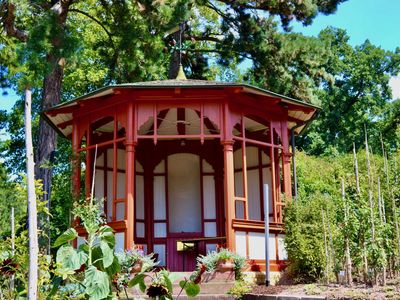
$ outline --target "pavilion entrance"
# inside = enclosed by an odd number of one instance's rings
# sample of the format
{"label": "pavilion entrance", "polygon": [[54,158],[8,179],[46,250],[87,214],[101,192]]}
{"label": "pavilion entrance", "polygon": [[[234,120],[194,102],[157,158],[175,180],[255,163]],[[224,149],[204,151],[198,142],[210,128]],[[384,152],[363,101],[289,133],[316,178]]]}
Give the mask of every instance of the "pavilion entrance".
{"label": "pavilion entrance", "polygon": [[[222,159],[222,147],[218,139],[204,141],[203,146],[199,140],[161,140],[155,145],[146,141],[139,141],[136,152],[138,164],[143,171],[137,169],[136,176],[136,236],[135,241],[146,246],[148,252],[157,253],[160,265],[174,271],[192,271],[195,267],[197,254],[204,254],[208,251],[216,249],[216,245],[223,242],[225,219],[224,221],[223,180],[222,165],[217,161]],[[143,204],[139,203],[141,198],[140,191],[144,192]],[[139,229],[143,227],[147,228],[147,235]],[[144,214],[147,218],[142,220]],[[144,176],[144,181],[139,177]]]}

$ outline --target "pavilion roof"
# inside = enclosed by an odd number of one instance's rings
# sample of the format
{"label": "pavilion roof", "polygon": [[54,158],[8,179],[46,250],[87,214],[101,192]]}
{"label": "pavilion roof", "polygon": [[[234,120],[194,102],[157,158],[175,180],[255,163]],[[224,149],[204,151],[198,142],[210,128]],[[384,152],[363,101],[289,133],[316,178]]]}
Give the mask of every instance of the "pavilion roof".
{"label": "pavilion roof", "polygon": [[310,121],[315,117],[316,113],[320,108],[318,106],[296,99],[275,93],[258,87],[243,83],[212,81],[188,79],[180,80],[175,79],[171,80],[167,80],[149,81],[132,83],[128,83],[106,86],[91,92],[55,106],[41,113],[53,127],[59,132],[66,137],[70,135],[72,131],[72,124],[61,129],[59,124],[66,124],[72,120],[72,114],[61,109],[68,107],[79,106],[83,101],[114,94],[116,89],[156,89],[181,88],[197,88],[204,89],[227,88],[242,88],[242,92],[262,96],[266,96],[279,99],[284,104],[290,104],[310,109],[308,113],[298,110],[294,110],[288,109],[289,117],[300,121],[299,125],[295,122],[288,122],[289,129],[294,128],[296,133],[299,134],[303,131]]}

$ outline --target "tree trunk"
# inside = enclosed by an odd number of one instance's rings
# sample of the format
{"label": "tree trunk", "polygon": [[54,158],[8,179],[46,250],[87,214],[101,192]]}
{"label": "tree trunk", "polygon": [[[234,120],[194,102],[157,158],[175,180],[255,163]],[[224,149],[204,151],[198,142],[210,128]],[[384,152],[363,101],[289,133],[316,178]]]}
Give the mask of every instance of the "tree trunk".
{"label": "tree trunk", "polygon": [[35,193],[34,167],[31,122],[31,91],[26,88],[25,95],[25,131],[26,151],[27,179],[28,201],[28,216],[29,228],[28,232],[29,236],[29,276],[28,299],[31,300],[37,300],[38,268],[38,242],[37,219],[36,194]]}
{"label": "tree trunk", "polygon": [[[174,51],[171,56],[170,64],[169,65],[168,78],[170,79],[174,79],[177,77],[179,69],[180,62],[179,59],[180,56],[179,51]],[[179,43],[180,33],[180,31],[178,31],[172,34],[172,38],[177,42],[175,43]]]}

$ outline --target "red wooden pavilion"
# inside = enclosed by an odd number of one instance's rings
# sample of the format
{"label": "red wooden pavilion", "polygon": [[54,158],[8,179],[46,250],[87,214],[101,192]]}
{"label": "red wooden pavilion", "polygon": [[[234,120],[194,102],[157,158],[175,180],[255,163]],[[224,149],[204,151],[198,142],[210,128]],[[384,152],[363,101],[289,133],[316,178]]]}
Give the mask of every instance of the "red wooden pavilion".
{"label": "red wooden pavilion", "polygon": [[[52,108],[43,114],[59,133],[72,140],[74,158],[73,185],[76,197],[81,193],[89,196],[93,173],[95,173],[95,198],[104,198],[104,211],[109,225],[115,230],[118,250],[141,244],[147,252],[157,252],[161,265],[173,271],[193,270],[196,255],[214,249],[218,243],[226,243],[227,247],[259,263],[265,260],[264,241],[263,184],[269,184],[269,204],[271,270],[278,270],[286,258],[283,242],[284,234],[282,218],[283,193],[288,200],[292,195],[291,170],[291,154],[289,144],[290,131],[300,133],[315,114],[317,107],[301,101],[273,93],[269,91],[245,84],[192,80],[165,80],[108,86]],[[177,241],[192,241],[198,246],[196,253],[177,251]]]}

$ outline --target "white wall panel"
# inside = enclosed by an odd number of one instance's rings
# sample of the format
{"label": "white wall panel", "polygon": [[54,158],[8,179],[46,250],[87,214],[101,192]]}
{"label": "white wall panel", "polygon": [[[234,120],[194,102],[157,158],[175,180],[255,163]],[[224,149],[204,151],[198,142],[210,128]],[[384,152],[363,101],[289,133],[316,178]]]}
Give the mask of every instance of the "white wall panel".
{"label": "white wall panel", "polygon": [[165,177],[163,176],[158,176],[154,177],[154,219],[157,220],[165,220],[166,218],[166,200],[165,181]]}
{"label": "white wall panel", "polygon": [[251,167],[255,167],[258,166],[259,162],[258,155],[258,148],[253,146],[249,146],[247,147],[246,148],[246,160],[247,168]]}
{"label": "white wall panel", "polygon": [[246,244],[246,232],[237,231],[235,232],[236,242],[236,253],[245,257],[247,257]]}
{"label": "white wall panel", "polygon": [[125,218],[125,203],[123,202],[119,202],[117,203],[116,204],[116,219],[117,221],[122,220],[126,219]]}
{"label": "white wall panel", "polygon": [[243,164],[242,163],[242,150],[241,148],[237,150],[235,150],[233,156],[234,154],[234,168],[237,169],[242,169]]}
{"label": "white wall panel", "polygon": [[113,168],[113,157],[114,159],[113,152],[113,148],[109,148],[111,149],[107,149],[107,166],[111,168]]}
{"label": "white wall panel", "polygon": [[213,173],[214,172],[214,168],[204,159],[202,159],[203,165],[202,164],[203,172],[209,173]]}
{"label": "white wall panel", "polygon": [[203,197],[204,201],[203,206],[204,204],[204,218],[207,219],[215,219],[216,217],[216,209],[215,188],[215,183],[214,176],[203,176]]}
{"label": "white wall panel", "polygon": [[116,241],[115,248],[115,252],[123,252],[125,248],[125,244],[124,243],[125,239],[125,235],[124,232],[118,232],[116,233],[115,234],[115,243]]}
{"label": "white wall panel", "polygon": [[262,172],[263,174],[263,184],[268,184],[269,190],[269,196],[268,194],[269,202],[269,213],[273,213],[273,204],[272,191],[273,189],[271,177],[271,172],[269,168],[263,168]]}
{"label": "white wall panel", "polygon": [[154,244],[153,249],[154,249],[154,253],[158,253],[158,261],[161,262],[157,265],[159,266],[166,266],[166,248],[165,244]]}
{"label": "white wall panel", "polygon": [[[249,232],[248,234],[249,242],[249,258],[252,259],[265,259],[265,237],[264,233]],[[276,260],[276,252],[275,235],[270,235],[269,241],[268,246],[269,244],[269,254],[270,260]]]}
{"label": "white wall panel", "polygon": [[214,222],[205,222],[204,225],[204,236],[207,237],[215,237],[217,236],[216,229],[216,223]]}
{"label": "white wall panel", "polygon": [[244,197],[243,186],[243,181],[242,172],[235,172],[234,176],[235,184],[235,196],[240,197]]}
{"label": "white wall panel", "polygon": [[200,161],[198,155],[183,153],[170,155],[168,158],[168,173],[169,225],[170,232],[201,232],[201,208],[200,185]]}
{"label": "white wall panel", "polygon": [[107,173],[107,220],[110,221],[112,220],[112,212],[113,212],[112,208],[113,194],[113,172],[109,171]]}
{"label": "white wall panel", "polygon": [[167,232],[166,223],[154,223],[154,237],[157,238],[163,238],[167,237]]}
{"label": "white wall panel", "polygon": [[95,195],[93,196],[99,200],[103,198],[104,198],[104,171],[102,170],[96,170],[95,177]]}
{"label": "white wall panel", "polygon": [[285,245],[284,238],[285,240],[285,235],[283,234],[279,234],[277,235],[278,241],[278,255],[280,260],[287,260],[288,258],[288,257]]}
{"label": "white wall panel", "polygon": [[117,199],[123,199],[127,196],[125,196],[126,192],[126,180],[125,173],[122,173],[118,172],[117,175]]}
{"label": "white wall panel", "polygon": [[145,218],[144,199],[144,179],[142,175],[136,175],[136,188],[135,186],[136,195],[135,200],[136,204],[135,215],[136,213],[136,218],[140,219],[144,219]]}
{"label": "white wall panel", "polygon": [[103,152],[102,154],[97,157],[96,162],[96,166],[104,166],[104,158],[105,156]]}
{"label": "white wall panel", "polygon": [[135,171],[138,172],[144,172],[143,166],[136,160],[135,163]]}
{"label": "white wall panel", "polygon": [[126,170],[126,153],[124,149],[117,149],[117,168],[121,170]]}
{"label": "white wall panel", "polygon": [[155,167],[154,172],[155,173],[164,173],[165,171],[165,161],[163,160]]}
{"label": "white wall panel", "polygon": [[248,186],[248,207],[249,219],[252,220],[261,220],[260,194],[259,171],[260,170],[256,169],[254,170],[250,170],[247,172]]}
{"label": "white wall panel", "polygon": [[144,238],[145,236],[145,224],[141,222],[136,222],[136,236],[139,238]]}
{"label": "white wall panel", "polygon": [[237,219],[244,219],[245,211],[245,206],[243,201],[235,201],[235,215]]}

